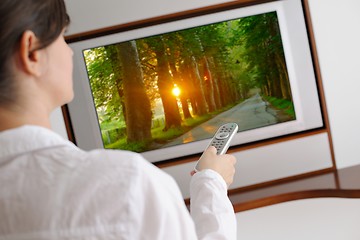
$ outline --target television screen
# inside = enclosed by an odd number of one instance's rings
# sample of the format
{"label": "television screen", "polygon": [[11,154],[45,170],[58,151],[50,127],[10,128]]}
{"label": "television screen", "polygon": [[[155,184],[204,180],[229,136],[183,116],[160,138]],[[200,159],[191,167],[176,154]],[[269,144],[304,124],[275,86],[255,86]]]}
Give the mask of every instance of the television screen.
{"label": "television screen", "polygon": [[[85,115],[77,113],[70,103],[70,114],[80,121],[73,126],[75,131],[89,118],[90,124],[85,138],[96,138],[89,148],[99,147],[129,150],[141,153],[154,162],[201,152],[220,125],[230,122],[238,123],[239,129],[233,145],[252,142],[323,126],[316,88],[316,82],[311,63],[311,57],[306,35],[300,40],[293,36],[288,25],[297,24],[297,36],[301,30],[306,31],[303,18],[300,22],[288,19],[292,9],[288,10],[284,1],[280,1],[243,8],[156,25],[73,43],[75,58],[75,83],[80,76],[81,86],[75,88],[75,103],[80,100],[88,110]],[[303,48],[298,54],[294,42]],[[82,100],[78,97],[77,93],[87,96]],[[312,109],[306,109],[307,104],[312,105]]]}
{"label": "television screen", "polygon": [[289,121],[296,119],[280,30],[276,11],[196,27],[87,49],[83,52],[103,142],[105,148],[122,149],[142,152],[210,138],[219,126],[227,122],[236,122],[239,126],[239,132]]}

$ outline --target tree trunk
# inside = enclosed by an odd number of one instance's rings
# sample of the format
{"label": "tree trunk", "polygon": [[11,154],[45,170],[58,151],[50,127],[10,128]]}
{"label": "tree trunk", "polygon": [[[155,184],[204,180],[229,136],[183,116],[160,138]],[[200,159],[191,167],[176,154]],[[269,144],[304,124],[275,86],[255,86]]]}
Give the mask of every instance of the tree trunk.
{"label": "tree trunk", "polygon": [[151,123],[152,115],[150,102],[146,93],[143,80],[143,74],[140,63],[135,41],[121,43],[118,48],[118,53],[124,69],[123,74],[123,83],[126,120],[127,142],[151,141]]}
{"label": "tree trunk", "polygon": [[160,42],[157,47],[156,52],[157,60],[158,86],[161,99],[163,104],[165,119],[165,131],[172,127],[181,127],[181,118],[177,101],[175,97],[172,93],[172,88],[173,90],[174,84],[172,78],[169,72],[169,64],[166,53],[164,43]]}

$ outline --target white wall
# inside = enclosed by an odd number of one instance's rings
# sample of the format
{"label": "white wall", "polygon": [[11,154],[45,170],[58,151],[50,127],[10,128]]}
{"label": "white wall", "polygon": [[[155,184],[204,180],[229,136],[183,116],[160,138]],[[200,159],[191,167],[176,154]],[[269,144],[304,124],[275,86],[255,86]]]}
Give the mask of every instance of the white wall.
{"label": "white wall", "polygon": [[151,1],[141,0],[104,0],[100,1],[94,0],[65,0],[70,17],[71,16],[72,22],[67,34],[70,34],[82,32],[101,28],[149,18],[191,9],[224,2],[231,2],[228,0],[207,0],[203,1],[183,0],[174,1],[164,0],[155,0]]}
{"label": "white wall", "polygon": [[360,62],[359,58],[360,54],[360,1],[356,0],[309,0],[311,13],[314,29],[325,93],[335,151],[335,157],[338,168],[342,168],[358,164],[360,164],[360,126],[359,122],[360,116],[360,101],[359,97],[360,81]]}

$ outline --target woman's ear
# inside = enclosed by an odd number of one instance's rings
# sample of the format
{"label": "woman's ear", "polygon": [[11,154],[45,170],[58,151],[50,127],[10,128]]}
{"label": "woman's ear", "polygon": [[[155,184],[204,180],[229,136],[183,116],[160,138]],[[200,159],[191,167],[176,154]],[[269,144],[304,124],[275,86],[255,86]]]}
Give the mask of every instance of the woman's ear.
{"label": "woman's ear", "polygon": [[43,67],[41,63],[42,63],[41,59],[42,55],[41,51],[36,48],[40,45],[36,36],[33,32],[28,30],[24,32],[21,38],[19,52],[20,61],[23,67],[24,71],[28,74],[38,77],[41,75]]}

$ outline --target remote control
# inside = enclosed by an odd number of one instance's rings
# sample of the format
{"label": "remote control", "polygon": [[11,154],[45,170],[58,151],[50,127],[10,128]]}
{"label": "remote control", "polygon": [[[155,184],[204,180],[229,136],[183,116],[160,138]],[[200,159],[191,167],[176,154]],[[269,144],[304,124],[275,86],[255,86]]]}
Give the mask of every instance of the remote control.
{"label": "remote control", "polygon": [[[206,149],[211,146],[214,146],[217,150],[217,155],[220,155],[225,154],[229,147],[232,139],[237,132],[238,130],[238,125],[235,123],[228,123],[219,127],[217,131],[214,135]],[[199,171],[197,167],[198,167],[198,161],[195,167],[195,171]]]}

